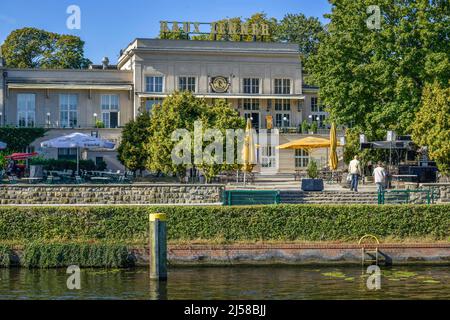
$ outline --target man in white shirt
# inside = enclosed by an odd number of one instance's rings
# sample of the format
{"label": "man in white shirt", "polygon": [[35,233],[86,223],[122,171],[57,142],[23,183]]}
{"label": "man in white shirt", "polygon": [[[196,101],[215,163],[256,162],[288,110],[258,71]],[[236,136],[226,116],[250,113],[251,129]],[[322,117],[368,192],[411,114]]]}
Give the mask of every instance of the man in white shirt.
{"label": "man in white shirt", "polygon": [[349,174],[350,172],[352,178],[351,181],[351,191],[353,191],[358,192],[358,188],[359,176],[360,176],[362,171],[361,170],[360,161],[358,160],[358,156],[355,156],[353,160],[350,162],[349,167]]}
{"label": "man in white shirt", "polygon": [[373,176],[374,176],[374,180],[377,186],[377,191],[378,193],[383,191],[386,184],[386,172],[383,166],[382,162],[378,162],[377,166],[374,171]]}

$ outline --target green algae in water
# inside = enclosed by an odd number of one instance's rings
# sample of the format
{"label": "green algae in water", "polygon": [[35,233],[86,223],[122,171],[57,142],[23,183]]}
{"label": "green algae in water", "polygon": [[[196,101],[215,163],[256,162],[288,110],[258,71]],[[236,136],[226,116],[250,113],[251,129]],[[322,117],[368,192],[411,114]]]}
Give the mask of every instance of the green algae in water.
{"label": "green algae in water", "polygon": [[354,277],[349,277],[347,278],[343,279],[346,281],[354,281]]}
{"label": "green algae in water", "polygon": [[439,284],[440,282],[440,281],[432,279],[430,279],[422,281],[423,283],[432,284]]}
{"label": "green algae in water", "polygon": [[341,278],[345,278],[347,276],[341,272],[329,272],[327,273],[322,273],[322,275],[329,277]]}
{"label": "green algae in water", "polygon": [[392,273],[392,276],[396,278],[408,278],[417,276],[418,274],[414,272],[404,271],[396,271]]}

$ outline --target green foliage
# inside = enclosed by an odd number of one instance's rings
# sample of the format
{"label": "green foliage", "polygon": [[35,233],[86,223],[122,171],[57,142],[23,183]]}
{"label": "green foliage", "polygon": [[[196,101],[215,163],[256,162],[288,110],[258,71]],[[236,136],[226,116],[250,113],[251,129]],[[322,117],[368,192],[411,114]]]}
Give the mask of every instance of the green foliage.
{"label": "green foliage", "polygon": [[104,125],[103,121],[99,120],[97,120],[95,124],[95,127],[98,128],[105,128],[105,123]]}
{"label": "green foliage", "polygon": [[[37,158],[33,158],[29,160],[30,165],[42,165],[44,168],[44,170],[56,171],[71,170],[77,170],[77,165],[75,160],[63,160],[51,159]],[[94,161],[90,160],[80,160],[79,163],[80,170],[95,171],[102,171],[106,169],[106,163],[101,163],[97,166]]]}
{"label": "green foliage", "polygon": [[309,132],[309,127],[310,129],[309,123],[305,120],[304,119],[301,125],[301,132],[304,134],[308,134]]}
{"label": "green foliage", "polygon": [[[225,129],[243,129],[245,125],[244,119],[223,100],[215,101],[213,105],[208,105],[205,99],[197,98],[190,92],[176,92],[165,99],[161,105],[155,105],[152,110],[150,129],[151,134],[148,141],[145,145],[146,151],[149,155],[145,166],[150,170],[155,171],[160,171],[166,174],[176,174],[180,177],[184,177],[187,168],[192,166],[186,163],[179,164],[174,162],[172,158],[172,152],[176,146],[180,146],[180,141],[172,141],[172,135],[177,130],[186,130],[191,141],[184,141],[187,145],[184,147],[191,152],[190,162],[194,163],[193,158],[194,124],[197,120],[202,122],[202,132],[204,133],[206,129],[218,129],[225,138]],[[218,173],[219,171],[228,169],[228,165],[218,164],[208,164],[207,159],[203,159],[201,163],[196,164],[203,172],[207,178],[210,178]],[[209,143],[204,142],[201,152]],[[178,155],[183,156],[181,150]]]}
{"label": "green foliage", "polygon": [[319,42],[319,35],[324,31],[321,23],[318,18],[312,17],[306,17],[303,13],[297,14],[288,14],[281,20],[276,29],[277,39],[280,41],[285,41],[298,44],[299,46],[302,57],[306,58],[311,54],[316,53]]}
{"label": "green foliage", "polygon": [[144,170],[149,154],[145,146],[151,134],[151,130],[150,126],[151,122],[151,116],[149,112],[144,112],[135,119],[137,120],[132,120],[126,124],[122,132],[122,141],[118,148],[118,159],[126,168],[135,172],[138,170]]}
{"label": "green foliage", "polygon": [[446,174],[450,173],[450,86],[442,87],[437,82],[432,85],[427,85],[424,90],[422,103],[413,125],[413,139],[417,145],[428,146],[428,152],[431,159],[436,161],[441,172]]}
{"label": "green foliage", "polygon": [[[308,59],[308,68],[315,84],[320,85],[320,98],[329,108],[331,118],[339,124],[350,124],[370,136],[378,136],[390,129],[394,130],[399,134],[408,133],[418,110],[424,85],[438,79],[442,83],[448,85],[450,65],[448,55],[450,44],[448,40],[448,23],[449,7],[447,1],[401,1],[379,0],[369,2],[365,0],[332,0],[332,13],[325,16],[331,20],[327,27],[327,32],[322,34],[317,53]],[[368,5],[379,5],[381,10],[381,30],[367,28],[367,20],[371,15],[366,13]]]}
{"label": "green foliage", "polygon": [[87,68],[91,63],[88,59],[84,58],[84,43],[79,37],[70,35],[63,35],[33,28],[25,28],[15,30],[9,35],[2,46],[2,52],[8,67],[13,68],[29,68],[58,69],[80,69]]}
{"label": "green foliage", "polygon": [[168,240],[173,241],[194,241],[198,240],[213,241],[219,239],[226,241],[269,241],[273,240],[288,241],[302,240],[307,241],[356,241],[365,234],[373,234],[381,238],[389,237],[399,239],[417,238],[424,237],[445,240],[450,236],[450,214],[449,205],[313,205],[279,205],[275,206],[218,207],[193,207],[187,206],[145,207],[138,206],[120,207],[0,207],[0,239],[23,245],[29,241],[38,242],[114,242],[144,245],[148,242],[148,213],[153,212],[168,213]]}
{"label": "green foliage", "polygon": [[129,256],[126,245],[116,244],[68,243],[61,244],[55,243],[41,243],[36,242],[32,243],[27,243],[24,247],[23,252],[23,256],[20,262],[22,266],[30,268],[55,268],[66,267],[72,265],[76,265],[80,267],[119,268],[132,266],[134,261]]}
{"label": "green foliage", "polygon": [[317,163],[313,160],[311,160],[308,165],[307,170],[308,177],[312,179],[316,179],[318,176],[319,175]]}
{"label": "green foliage", "polygon": [[11,250],[10,246],[6,245],[0,244],[0,268],[9,267],[11,264]]}
{"label": "green foliage", "polygon": [[0,127],[0,141],[7,143],[7,150],[9,153],[18,152],[24,152],[28,146],[32,143],[37,139],[43,137],[47,130],[43,128],[24,128],[4,127]]}
{"label": "green foliage", "polygon": [[318,125],[317,121],[313,121],[311,125],[311,130],[313,133],[317,133],[318,131]]}

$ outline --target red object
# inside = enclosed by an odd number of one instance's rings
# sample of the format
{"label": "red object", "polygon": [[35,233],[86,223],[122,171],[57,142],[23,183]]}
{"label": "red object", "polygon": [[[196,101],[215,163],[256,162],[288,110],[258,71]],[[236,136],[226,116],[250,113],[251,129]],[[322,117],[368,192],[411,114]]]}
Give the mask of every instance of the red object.
{"label": "red object", "polygon": [[17,161],[22,160],[26,160],[30,158],[34,157],[38,155],[38,153],[34,152],[32,153],[15,153],[9,156],[5,157],[7,159],[11,159]]}

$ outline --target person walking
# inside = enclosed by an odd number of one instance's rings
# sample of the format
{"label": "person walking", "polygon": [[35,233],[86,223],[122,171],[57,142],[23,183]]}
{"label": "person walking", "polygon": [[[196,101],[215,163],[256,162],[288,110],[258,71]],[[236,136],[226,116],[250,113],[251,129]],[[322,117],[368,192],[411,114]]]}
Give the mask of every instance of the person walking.
{"label": "person walking", "polygon": [[358,187],[359,177],[361,174],[361,167],[359,159],[358,161],[358,156],[355,156],[353,160],[350,162],[349,167],[349,172],[351,175],[351,191],[359,192],[358,191]]}
{"label": "person walking", "polygon": [[383,164],[382,162],[378,162],[377,166],[374,170],[373,177],[374,175],[374,180],[377,186],[377,192],[379,193],[383,191],[385,187],[386,183],[386,171],[383,166]]}

